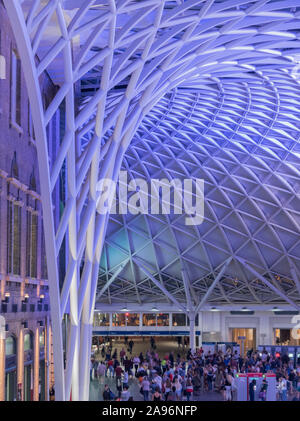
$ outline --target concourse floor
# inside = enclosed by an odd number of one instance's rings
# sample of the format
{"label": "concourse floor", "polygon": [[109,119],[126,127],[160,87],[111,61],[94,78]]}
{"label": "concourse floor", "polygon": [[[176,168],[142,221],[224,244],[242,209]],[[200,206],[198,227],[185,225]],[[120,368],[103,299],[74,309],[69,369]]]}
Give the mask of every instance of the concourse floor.
{"label": "concourse floor", "polygon": [[[102,383],[97,380],[92,380],[90,386],[90,401],[103,401],[102,395],[104,388],[104,382],[109,385],[112,391],[117,395],[116,388],[116,382],[114,378],[105,378]],[[216,392],[203,392],[192,401],[223,401],[222,395]],[[134,401],[143,401],[143,398],[139,391],[140,387],[137,379],[133,379],[129,380],[129,389]]]}
{"label": "concourse floor", "polygon": [[[128,347],[124,343],[124,337],[120,338],[113,337],[112,342],[112,346],[113,352],[116,348],[119,353],[123,347],[127,355],[132,356],[138,355],[142,352],[145,356],[146,352],[151,349],[150,341],[150,337],[133,337],[129,337],[128,342],[132,339],[134,343],[132,354],[128,353]],[[163,358],[166,354],[170,354],[171,350],[176,358],[178,352],[183,358],[189,348],[184,349],[182,345],[179,349],[176,337],[156,337],[155,339],[156,347],[155,351],[157,352],[160,358]],[[96,359],[101,361],[101,354],[96,355]]]}
{"label": "concourse floor", "polygon": [[[162,337],[155,337],[156,347],[156,351],[161,358],[173,351],[175,358],[178,353],[183,357],[186,355],[187,350],[182,345],[179,349],[178,346],[177,339],[170,337],[160,338]],[[118,356],[121,349],[124,348],[129,356],[139,355],[141,351],[145,355],[146,351],[151,349],[150,341],[150,337],[133,337],[134,345],[132,355],[127,351],[128,346],[125,346],[123,337],[121,338],[113,338],[113,352],[116,348],[118,351]],[[103,399],[102,395],[104,388],[104,383],[108,384],[112,391],[117,395],[115,378],[107,378],[103,378],[100,382],[97,380],[92,380],[90,386],[90,401],[102,401]],[[142,401],[143,398],[139,391],[140,387],[137,378],[129,379],[129,389],[134,401]],[[200,401],[222,401],[223,398],[221,394],[214,392],[202,392],[200,396],[194,399]],[[95,354],[97,360],[102,360],[101,355]],[[128,340],[130,340],[130,336]]]}
{"label": "concourse floor", "polygon": [[[178,348],[178,344],[176,338],[170,337],[155,337],[157,347],[156,350],[160,357],[161,358],[173,351],[175,359],[178,353],[184,358],[187,350],[182,347]],[[132,355],[130,355],[124,343],[124,338],[113,338],[113,351],[117,349],[118,355],[123,346],[130,358],[132,356],[139,355],[142,351],[144,355],[150,348],[150,337],[133,337],[134,345]],[[108,384],[112,391],[117,396],[116,382],[115,378],[106,377],[99,380],[91,380],[90,385],[90,401],[102,401],[103,399],[102,395],[104,388],[104,384]],[[208,392],[200,392],[199,396],[194,397],[192,401],[223,401],[223,395],[214,391]],[[129,389],[134,401],[143,401],[143,398],[139,391],[140,387],[137,378],[129,379]],[[95,356],[97,360],[102,360],[101,354],[96,353]],[[293,396],[288,395],[288,400],[291,400]]]}

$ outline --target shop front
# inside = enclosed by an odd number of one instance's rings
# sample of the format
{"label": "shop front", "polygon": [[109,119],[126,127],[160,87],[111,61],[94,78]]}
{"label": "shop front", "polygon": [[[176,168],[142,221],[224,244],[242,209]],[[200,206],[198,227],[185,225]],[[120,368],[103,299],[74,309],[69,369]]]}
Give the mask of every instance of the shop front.
{"label": "shop front", "polygon": [[255,350],[256,348],[256,328],[232,328],[231,331],[231,338],[232,342],[236,342],[240,347],[241,353],[245,355],[248,350]]}

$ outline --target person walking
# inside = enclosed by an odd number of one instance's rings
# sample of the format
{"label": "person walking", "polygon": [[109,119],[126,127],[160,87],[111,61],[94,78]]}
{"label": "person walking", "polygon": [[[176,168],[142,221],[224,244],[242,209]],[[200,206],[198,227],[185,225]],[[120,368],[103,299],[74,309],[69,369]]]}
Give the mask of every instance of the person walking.
{"label": "person walking", "polygon": [[177,339],[178,349],[180,349],[182,343],[182,339],[181,336],[177,336]]}
{"label": "person walking", "polygon": [[151,336],[150,341],[151,344],[151,348],[154,349],[155,344],[155,340],[154,337]]}
{"label": "person walking", "polygon": [[127,390],[129,388],[128,381],[129,377],[128,372],[124,371],[126,372],[123,372],[123,390],[125,386],[126,388],[127,386]]}
{"label": "person walking", "polygon": [[262,382],[261,388],[259,394],[259,399],[262,401],[266,401],[267,391],[268,387],[268,383],[266,379],[264,378]]}
{"label": "person walking", "polygon": [[98,380],[100,384],[102,384],[104,383],[104,379],[106,371],[106,367],[103,361],[101,361],[98,365],[97,370]]}
{"label": "person walking", "polygon": [[122,381],[121,380],[121,379],[123,371],[122,367],[119,365],[117,365],[115,369],[116,380],[116,384],[117,384]]}
{"label": "person walking", "polygon": [[228,380],[227,378],[225,381],[225,401],[231,401],[232,399],[232,389],[231,384]]}
{"label": "person walking", "polygon": [[124,360],[124,356],[125,358],[126,353],[124,349],[124,347],[123,347],[120,352],[120,361],[123,366]]}
{"label": "person walking", "polygon": [[279,380],[279,388],[278,386],[280,399],[282,401],[286,401],[287,399],[287,381],[285,377],[283,375]]}
{"label": "person walking", "polygon": [[110,376],[111,377],[115,376],[114,375],[114,366],[113,368],[114,363],[112,359],[109,359],[108,363],[107,361],[107,368],[106,377]]}
{"label": "person walking", "polygon": [[156,386],[155,391],[152,397],[152,400],[155,401],[162,401],[162,396],[160,390],[158,386]]}
{"label": "person walking", "polygon": [[105,383],[103,394],[103,400],[106,401],[110,401],[114,400],[115,397],[113,393],[110,389],[108,385],[106,384]]}
{"label": "person walking", "polygon": [[168,396],[171,391],[172,385],[169,377],[167,377],[165,382],[164,385],[164,393],[165,401],[169,400],[168,399]]}
{"label": "person walking", "polygon": [[121,393],[120,401],[129,401],[130,397],[130,394],[128,385],[123,385],[123,389]]}
{"label": "person walking", "polygon": [[190,401],[193,394],[193,387],[192,382],[190,378],[188,378],[186,385],[186,393],[187,401]]}
{"label": "person walking", "polygon": [[178,377],[176,376],[174,379],[174,385],[176,389],[176,397],[178,401],[181,401],[182,399],[182,385]]}
{"label": "person walking", "polygon": [[140,362],[140,358],[137,356],[136,355],[133,359],[133,363],[135,370],[135,375],[137,378],[137,374]]}
{"label": "person walking", "polygon": [[133,340],[132,339],[130,340],[128,346],[129,344],[129,351],[132,356],[132,352],[134,344]]}
{"label": "person walking", "polygon": [[150,384],[149,380],[148,380],[147,376],[145,376],[141,384],[142,394],[143,392],[144,401],[148,401],[149,400]]}
{"label": "person walking", "polygon": [[249,387],[249,400],[251,401],[255,401],[256,382],[256,380],[254,379],[250,382]]}

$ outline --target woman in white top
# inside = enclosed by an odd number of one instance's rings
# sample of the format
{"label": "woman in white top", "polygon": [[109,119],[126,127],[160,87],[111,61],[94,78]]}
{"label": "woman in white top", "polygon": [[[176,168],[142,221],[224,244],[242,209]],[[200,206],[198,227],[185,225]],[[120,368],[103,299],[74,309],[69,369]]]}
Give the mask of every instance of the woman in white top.
{"label": "woman in white top", "polygon": [[175,377],[174,385],[176,389],[176,396],[177,400],[181,400],[182,394],[182,385],[179,380],[179,379]]}
{"label": "woman in white top", "polygon": [[287,382],[285,378],[283,377],[279,379],[279,383],[278,387],[280,396],[280,400],[282,401],[286,401],[287,399]]}

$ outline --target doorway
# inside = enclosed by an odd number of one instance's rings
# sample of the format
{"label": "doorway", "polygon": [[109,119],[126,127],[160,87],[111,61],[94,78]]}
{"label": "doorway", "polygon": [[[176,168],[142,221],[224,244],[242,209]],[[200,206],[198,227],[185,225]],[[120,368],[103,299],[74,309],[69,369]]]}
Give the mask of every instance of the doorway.
{"label": "doorway", "polygon": [[[288,329],[274,328],[273,331],[273,341],[274,345],[289,346],[299,346],[300,344],[300,339],[293,338],[292,329],[286,328]],[[300,336],[300,328],[297,332],[297,335]]]}
{"label": "doorway", "polygon": [[45,361],[43,360],[40,361],[39,374],[39,399],[40,401],[44,401],[45,399]]}
{"label": "doorway", "polygon": [[256,328],[232,328],[231,331],[232,341],[238,343],[240,346],[240,353],[244,355],[248,352],[247,351],[251,349],[255,350],[256,348]]}
{"label": "doorway", "polygon": [[31,387],[32,369],[32,365],[26,365],[24,368],[24,401],[31,401]]}
{"label": "doorway", "polygon": [[16,391],[16,371],[14,370],[12,371],[6,372],[5,377],[5,393],[6,391],[5,400],[8,401],[15,401],[17,396]]}

